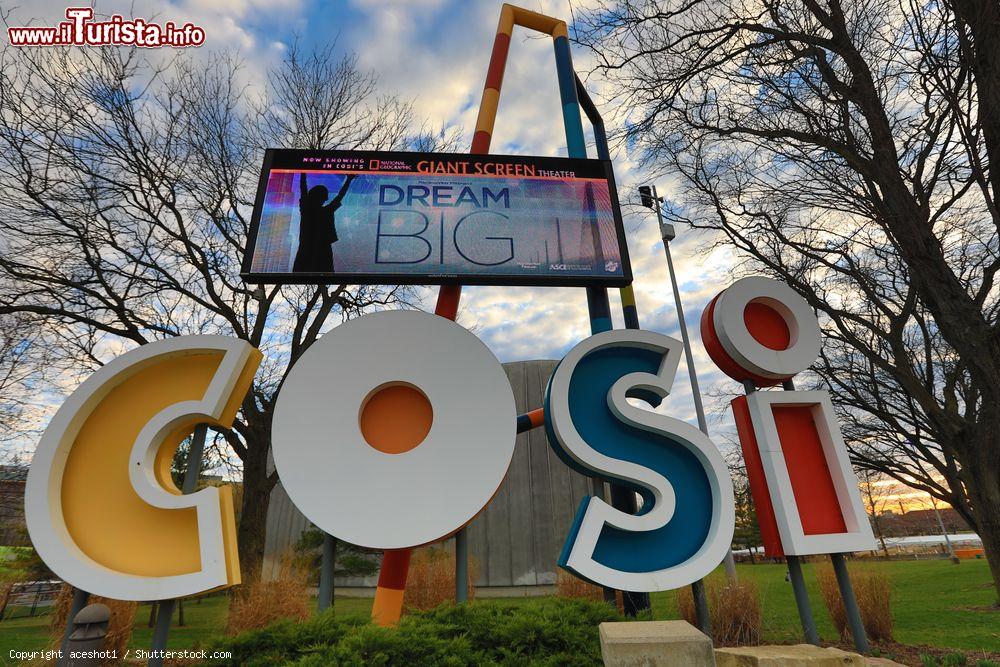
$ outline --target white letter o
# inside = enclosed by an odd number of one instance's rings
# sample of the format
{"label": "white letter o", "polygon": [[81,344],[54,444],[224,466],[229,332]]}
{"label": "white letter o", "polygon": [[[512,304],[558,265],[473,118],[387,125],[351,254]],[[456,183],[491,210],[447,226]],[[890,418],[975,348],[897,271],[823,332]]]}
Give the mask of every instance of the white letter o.
{"label": "white letter o", "polygon": [[[516,411],[511,387],[499,361],[477,337],[448,319],[416,311],[390,311],[366,315],[336,327],[311,346],[290,371],[277,398],[272,427],[274,465],[291,500],[314,525],[348,543],[375,549],[410,548],[445,538],[472,520],[490,500],[502,482],[512,458],[516,434]],[[428,429],[414,426],[425,437],[399,453],[387,453],[370,444],[362,431],[361,414],[368,400],[381,388],[401,386],[427,399],[432,413]],[[404,431],[410,426],[402,421],[388,426]]]}

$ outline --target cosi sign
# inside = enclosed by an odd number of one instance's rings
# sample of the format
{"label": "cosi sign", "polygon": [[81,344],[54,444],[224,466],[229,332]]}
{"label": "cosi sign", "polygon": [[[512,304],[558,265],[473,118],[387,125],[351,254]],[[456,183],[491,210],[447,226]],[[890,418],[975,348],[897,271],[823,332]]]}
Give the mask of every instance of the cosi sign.
{"label": "cosi sign", "polygon": [[[462,528],[486,506],[503,480],[514,450],[517,418],[511,389],[500,363],[478,338],[450,320],[412,310],[369,314],[335,328],[307,350],[291,370],[277,399],[272,428],[274,462],[289,497],[313,524],[342,540],[373,549],[404,549],[441,540]],[[262,355],[242,340],[216,336],[190,336],[147,344],[107,364],[82,384],[57,412],[40,442],[26,483],[26,518],[38,554],[60,578],[88,592],[125,600],[163,600],[240,583],[232,498],[229,487],[211,487],[183,496],[171,482],[170,463],[176,448],[198,422],[230,427]],[[545,425],[552,447],[575,470],[632,488],[644,499],[637,515],[621,512],[597,496],[583,500],[559,558],[559,565],[592,582],[629,591],[656,591],[684,586],[708,574],[724,557],[734,530],[733,488],[716,444],[690,424],[635,404],[658,405],[671,389],[681,352],[680,341],[648,331],[620,330],[597,334],[575,346],[557,366],[545,394]],[[739,431],[746,451],[751,435],[768,478],[754,489],[759,508],[766,499],[775,528],[764,533],[789,554],[831,549],[839,540],[856,550],[872,541],[839,433],[822,391],[783,397],[799,408],[794,427],[810,434],[808,471],[782,463],[797,445],[783,416],[769,429],[770,402],[756,399]],[[738,282],[713,303],[712,356],[732,374],[777,381],[807,367],[819,349],[815,318],[798,296],[774,281]],[[821,505],[795,496],[804,476],[831,492]],[[785,350],[753,329],[757,319],[786,330]],[[773,318],[749,317],[764,308]]]}

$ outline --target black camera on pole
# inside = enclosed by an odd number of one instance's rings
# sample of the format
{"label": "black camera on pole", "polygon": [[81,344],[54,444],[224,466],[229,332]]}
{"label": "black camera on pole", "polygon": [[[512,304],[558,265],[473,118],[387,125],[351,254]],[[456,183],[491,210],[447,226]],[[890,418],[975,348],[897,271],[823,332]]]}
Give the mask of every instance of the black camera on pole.
{"label": "black camera on pole", "polygon": [[639,186],[638,189],[642,206],[652,209],[655,207],[654,200],[654,196],[650,187],[651,186]]}

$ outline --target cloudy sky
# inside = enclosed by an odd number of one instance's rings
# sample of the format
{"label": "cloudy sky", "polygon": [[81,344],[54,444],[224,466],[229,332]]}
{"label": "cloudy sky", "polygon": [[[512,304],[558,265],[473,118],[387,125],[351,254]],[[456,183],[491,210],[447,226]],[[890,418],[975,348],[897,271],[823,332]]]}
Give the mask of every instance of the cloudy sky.
{"label": "cloudy sky", "polygon": [[[136,0],[95,4],[98,15],[119,14],[181,24],[190,21],[204,28],[207,40],[195,57],[222,49],[238,50],[246,61],[246,74],[251,81],[263,82],[267,67],[278,61],[296,38],[307,48],[335,42],[339,50],[356,52],[361,66],[378,74],[383,89],[414,100],[417,111],[434,125],[461,130],[464,146],[470,143],[501,3],[497,0],[186,0],[166,3]],[[590,333],[584,290],[565,288],[478,288],[464,290],[462,321],[475,329],[502,361],[559,357]],[[518,28],[514,32],[492,145],[494,153],[566,156],[566,149],[558,98],[551,41]],[[672,249],[703,389],[734,391],[739,387],[716,371],[701,346],[697,323],[706,302],[732,279],[727,273],[731,263],[725,253],[698,253],[706,239],[681,228]],[[678,322],[654,214],[633,206],[624,213],[638,309],[642,327],[679,337]],[[63,19],[66,3],[43,0],[14,7],[7,24],[54,25]],[[621,202],[634,201],[636,187],[648,180],[637,168],[636,157],[620,147],[613,152]],[[672,395],[661,409],[695,422],[690,389],[682,364]],[[578,11],[582,3],[563,0],[525,0],[524,7],[572,21],[573,11]],[[591,77],[588,84],[611,126],[612,104],[602,101],[600,82]],[[730,431],[729,417],[715,405],[709,408],[723,421],[709,421],[715,430]],[[590,67],[585,51],[575,48],[575,67],[583,76]],[[617,328],[622,326],[617,289],[610,293]],[[669,197],[670,181],[662,177],[656,184]],[[433,308],[433,291],[428,291],[427,308]]]}

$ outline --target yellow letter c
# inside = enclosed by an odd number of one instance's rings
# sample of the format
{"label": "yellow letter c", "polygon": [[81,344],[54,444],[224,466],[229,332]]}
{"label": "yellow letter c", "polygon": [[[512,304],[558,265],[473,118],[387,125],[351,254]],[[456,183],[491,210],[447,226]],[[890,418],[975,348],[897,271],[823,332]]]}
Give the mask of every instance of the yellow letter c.
{"label": "yellow letter c", "polygon": [[68,583],[91,593],[122,600],[156,600],[173,598],[240,583],[231,487],[210,487],[182,496],[170,479],[170,463],[175,450],[198,422],[230,427],[260,362],[261,353],[243,340],[220,336],[186,336],[146,344],[106,364],[76,389],[54,416],[36,451],[26,485],[25,506],[26,520],[33,545],[47,565]]}

